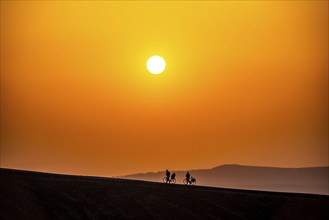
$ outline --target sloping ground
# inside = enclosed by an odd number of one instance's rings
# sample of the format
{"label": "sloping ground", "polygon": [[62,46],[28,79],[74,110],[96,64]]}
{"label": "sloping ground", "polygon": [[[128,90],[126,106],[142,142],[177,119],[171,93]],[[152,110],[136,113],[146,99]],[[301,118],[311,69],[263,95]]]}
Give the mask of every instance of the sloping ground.
{"label": "sloping ground", "polygon": [[[231,165],[223,165],[210,169],[190,170],[191,175],[197,179],[198,185],[217,187],[234,188],[242,189],[259,190],[283,192],[290,192],[305,193],[329,195],[329,167],[288,168],[262,167],[253,166]],[[162,180],[165,172],[158,172],[156,173],[144,173],[125,176],[123,178],[158,182]],[[174,171],[176,174],[177,182],[181,184],[186,172],[187,171]]]}
{"label": "sloping ground", "polygon": [[0,219],[31,219],[35,220],[42,219],[329,219],[329,196],[305,194],[282,193],[227,189],[195,186],[173,185],[139,181],[92,177],[61,175],[4,169],[0,169]]}

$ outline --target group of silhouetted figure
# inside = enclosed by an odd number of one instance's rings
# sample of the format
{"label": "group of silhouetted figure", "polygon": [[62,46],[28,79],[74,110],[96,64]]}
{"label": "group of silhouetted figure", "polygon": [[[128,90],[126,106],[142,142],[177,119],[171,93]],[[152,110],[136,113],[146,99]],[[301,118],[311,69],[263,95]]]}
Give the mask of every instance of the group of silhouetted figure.
{"label": "group of silhouetted figure", "polygon": [[[175,184],[176,182],[176,174],[174,173],[170,174],[170,173],[167,169],[166,171],[166,175],[163,179],[163,182],[169,184]],[[187,172],[185,176],[185,180],[184,178],[183,183],[186,185],[192,185],[196,184],[196,180],[193,176],[192,178],[189,172]]]}

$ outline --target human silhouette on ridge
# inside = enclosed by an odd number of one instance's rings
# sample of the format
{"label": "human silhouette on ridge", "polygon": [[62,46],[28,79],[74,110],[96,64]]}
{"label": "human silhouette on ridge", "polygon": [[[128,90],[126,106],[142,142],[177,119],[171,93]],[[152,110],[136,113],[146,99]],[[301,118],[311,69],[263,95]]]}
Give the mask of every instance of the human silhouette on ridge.
{"label": "human silhouette on ridge", "polygon": [[187,184],[188,184],[192,183],[190,181],[190,173],[188,171],[186,174],[186,178]]}
{"label": "human silhouette on ridge", "polygon": [[167,169],[166,171],[166,175],[167,179],[166,177],[166,182],[167,184],[170,180],[170,173]]}

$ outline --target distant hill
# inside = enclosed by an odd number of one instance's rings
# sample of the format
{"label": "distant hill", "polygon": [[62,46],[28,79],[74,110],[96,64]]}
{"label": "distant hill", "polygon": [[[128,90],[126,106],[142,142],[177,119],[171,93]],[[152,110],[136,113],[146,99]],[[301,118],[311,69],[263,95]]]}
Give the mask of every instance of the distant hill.
{"label": "distant hill", "polygon": [[[308,193],[329,195],[329,167],[292,168],[259,167],[255,166],[229,165],[222,165],[211,169],[189,170],[192,176],[196,178],[198,185],[233,188],[257,190],[275,191],[282,192],[291,192]],[[161,182],[165,174],[163,171],[162,172],[133,174],[131,175],[123,176],[123,178],[150,181]],[[181,184],[185,176],[186,171],[174,171],[177,175],[177,182]]]}
{"label": "distant hill", "polygon": [[[0,220],[10,220],[71,219],[141,219],[145,220],[152,219],[225,219],[233,220],[238,219],[278,219],[282,220],[289,219],[297,219],[301,220],[312,219],[329,219],[329,196],[305,194],[268,192],[230,189],[195,186],[175,185],[120,179],[50,174],[6,169],[0,169]],[[230,170],[235,168],[229,165]]]}

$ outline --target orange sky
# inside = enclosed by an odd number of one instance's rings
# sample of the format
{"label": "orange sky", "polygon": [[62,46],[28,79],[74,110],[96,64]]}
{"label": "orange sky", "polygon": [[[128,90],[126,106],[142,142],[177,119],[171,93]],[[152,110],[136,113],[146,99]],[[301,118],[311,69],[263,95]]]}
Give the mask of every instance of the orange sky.
{"label": "orange sky", "polygon": [[[225,163],[287,167],[316,166],[328,165],[328,2],[303,1],[231,2],[222,1],[214,2],[161,1],[155,2],[78,2],[74,1],[20,2],[1,1],[1,167],[68,173],[107,176],[168,169],[208,168]],[[146,59],[155,54],[162,56],[167,61],[167,67],[163,74],[151,75],[145,67]]]}

